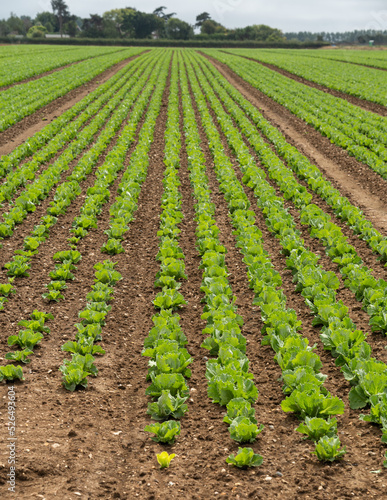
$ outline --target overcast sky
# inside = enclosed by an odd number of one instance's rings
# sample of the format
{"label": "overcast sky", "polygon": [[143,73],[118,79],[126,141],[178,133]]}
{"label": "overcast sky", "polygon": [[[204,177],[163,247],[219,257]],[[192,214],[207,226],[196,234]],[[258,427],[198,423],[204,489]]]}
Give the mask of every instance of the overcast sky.
{"label": "overcast sky", "polygon": [[[278,28],[285,32],[296,31],[332,31],[351,31],[355,29],[368,29],[387,30],[387,0],[196,0],[188,3],[179,0],[65,0],[72,14],[82,17],[87,17],[91,14],[101,14],[110,9],[131,6],[145,12],[152,12],[155,8],[166,5],[166,12],[176,12],[176,16],[193,25],[197,15],[205,11],[210,13],[212,18],[229,28],[242,27],[253,24],[266,24],[272,27]],[[51,0],[0,0],[0,19],[8,18],[11,11],[18,15],[30,15],[33,19],[38,12],[51,11]]]}

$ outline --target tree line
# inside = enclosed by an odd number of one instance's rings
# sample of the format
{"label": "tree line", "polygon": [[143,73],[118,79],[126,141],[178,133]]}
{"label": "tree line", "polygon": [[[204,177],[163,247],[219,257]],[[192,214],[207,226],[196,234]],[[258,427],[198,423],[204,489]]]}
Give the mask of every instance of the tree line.
{"label": "tree line", "polygon": [[387,43],[387,31],[358,31],[339,33],[322,32],[318,33],[302,32],[283,33],[281,30],[261,24],[255,24],[241,28],[229,29],[211,18],[210,14],[206,12],[201,13],[196,16],[196,23],[192,25],[178,18],[175,12],[167,12],[165,6],[158,7],[151,13],[143,12],[133,7],[113,9],[101,14],[90,14],[88,18],[81,18],[70,13],[69,9],[64,0],[51,0],[52,11],[39,12],[34,18],[25,15],[18,16],[12,13],[8,19],[0,20],[0,36],[18,35],[34,38],[43,38],[48,34],[56,34],[64,36],[87,38],[127,39],[148,39],[152,38],[177,40],[202,39],[269,42],[280,43],[285,41],[300,42],[361,43],[367,43],[372,38],[376,44]]}
{"label": "tree line", "polygon": [[285,40],[283,33],[279,30],[265,25],[255,25],[230,30],[211,18],[210,13],[204,12],[196,16],[196,23],[192,25],[178,18],[174,12],[167,12],[165,6],[158,7],[151,13],[143,12],[133,7],[113,9],[101,14],[90,14],[88,18],[81,18],[71,14],[67,5],[64,0],[51,0],[52,12],[48,11],[38,13],[34,18],[22,15],[20,17],[12,12],[8,19],[0,20],[0,36],[20,35],[35,38],[43,37],[47,34],[55,34],[73,37],[120,39],[125,38],[145,39],[150,38],[188,40],[194,38],[209,38],[231,40],[250,40],[280,42]]}

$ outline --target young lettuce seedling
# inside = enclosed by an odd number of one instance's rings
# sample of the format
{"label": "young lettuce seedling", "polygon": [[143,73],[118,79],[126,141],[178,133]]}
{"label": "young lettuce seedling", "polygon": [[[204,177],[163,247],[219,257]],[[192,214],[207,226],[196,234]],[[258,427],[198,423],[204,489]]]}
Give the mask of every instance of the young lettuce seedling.
{"label": "young lettuce seedling", "polygon": [[158,454],[156,454],[157,460],[160,466],[160,468],[168,468],[170,464],[170,463],[176,455],[177,454],[169,454],[165,451]]}

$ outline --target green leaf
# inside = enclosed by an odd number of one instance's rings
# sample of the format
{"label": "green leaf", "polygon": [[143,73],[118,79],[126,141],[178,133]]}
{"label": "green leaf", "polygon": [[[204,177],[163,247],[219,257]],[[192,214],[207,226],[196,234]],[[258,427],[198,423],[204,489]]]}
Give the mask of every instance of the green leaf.
{"label": "green leaf", "polygon": [[240,416],[234,419],[231,423],[229,429],[231,439],[241,443],[248,442],[254,442],[258,434],[263,430],[264,426],[261,424],[259,428],[255,423],[251,422],[251,420],[247,417]]}
{"label": "green leaf", "polygon": [[316,442],[323,436],[328,436],[330,437],[337,434],[337,420],[334,418],[326,420],[324,419],[315,417],[313,418],[306,417],[304,422],[302,422],[296,430],[301,433],[306,434],[306,437]]}
{"label": "green leaf", "polygon": [[324,436],[317,442],[315,450],[312,454],[315,454],[319,460],[324,461],[328,461],[332,462],[343,457],[346,452],[346,447],[344,446],[341,450],[339,449],[341,445],[339,438],[336,436],[328,437],[330,436]]}
{"label": "green leaf", "polygon": [[173,458],[175,458],[176,454],[168,454],[168,453],[164,451],[159,454],[156,454],[157,460],[160,466],[160,468],[168,468]]}
{"label": "green leaf", "polygon": [[15,366],[11,364],[4,366],[0,366],[0,381],[7,380],[12,381],[17,379],[22,380],[24,380],[22,367],[20,365],[16,366]]}
{"label": "green leaf", "polygon": [[236,466],[240,468],[253,467],[260,466],[263,462],[263,457],[258,454],[255,454],[252,448],[244,448],[238,447],[238,454],[235,455],[231,454],[229,456],[226,460],[226,463]]}
{"label": "green leaf", "polygon": [[172,444],[175,442],[176,436],[180,434],[180,422],[169,420],[161,423],[159,422],[149,425],[144,428],[144,431],[153,433],[156,435],[151,439],[155,441],[168,444]]}

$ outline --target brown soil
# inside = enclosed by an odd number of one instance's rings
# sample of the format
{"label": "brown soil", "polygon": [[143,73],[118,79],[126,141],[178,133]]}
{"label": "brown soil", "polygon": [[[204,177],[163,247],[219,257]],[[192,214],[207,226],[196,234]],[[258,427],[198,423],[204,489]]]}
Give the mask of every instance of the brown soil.
{"label": "brown soil", "polygon": [[331,88],[324,86],[303,78],[272,64],[267,63],[245,56],[241,56],[254,62],[260,64],[285,76],[308,86],[322,91],[343,99],[365,110],[377,113],[383,116],[387,116],[387,110],[385,106],[365,100]]}
{"label": "brown soil", "polygon": [[[348,385],[319,340],[319,330],[312,326],[309,311],[300,295],[296,291],[277,240],[268,232],[251,190],[245,189],[263,236],[265,247],[282,277],[289,307],[293,307],[303,323],[302,333],[316,346],[328,378],[327,388],[346,402],[346,412],[339,420],[339,435],[348,452],[340,463],[322,464],[310,454],[314,446],[294,431],[298,419],[281,411],[282,394],[279,369],[271,349],[260,345],[262,325],[258,308],[252,305],[253,293],[249,288],[242,256],[236,248],[226,202],[220,192],[207,139],[197,116],[221,241],[227,249],[227,266],[230,272],[230,283],[237,300],[238,311],[244,319],[243,333],[247,339],[247,352],[260,394],[256,407],[256,416],[266,427],[252,447],[265,458],[263,465],[255,470],[240,470],[227,466],[224,458],[238,450],[223,422],[224,409],[208,400],[205,373],[206,351],[200,347],[205,322],[201,319],[202,305],[200,259],[195,247],[194,200],[187,167],[187,153],[182,143],[180,176],[184,218],[181,224],[180,245],[184,253],[188,280],[182,284],[181,291],[188,303],[180,313],[182,327],[188,339],[187,349],[194,358],[190,386],[189,412],[181,421],[182,431],[174,446],[168,447],[154,443],[143,429],[150,419],[146,412],[149,399],[145,394],[146,387],[147,359],[141,356],[144,339],[152,326],[153,300],[156,293],[153,283],[160,264],[156,261],[163,169],[164,136],[169,89],[167,85],[156,126],[147,178],[143,185],[136,214],[124,241],[125,253],[112,257],[124,279],[115,286],[114,298],[101,343],[107,354],[96,359],[99,376],[90,380],[88,389],[69,393],[62,386],[58,368],[66,356],[59,347],[75,335],[74,325],[94,279],[93,264],[109,257],[98,250],[105,239],[103,232],[108,226],[110,205],[114,200],[121,173],[111,189],[111,196],[100,217],[98,230],[91,231],[78,247],[84,259],[77,265],[76,278],[64,292],[65,300],[53,305],[45,303],[41,297],[53,265],[52,254],[65,248],[72,220],[78,212],[87,188],[94,182],[92,174],[82,185],[82,194],[53,228],[50,237],[41,247],[31,269],[31,276],[17,281],[17,293],[0,313],[1,338],[0,357],[7,351],[6,338],[20,330],[16,322],[27,318],[34,308],[52,312],[56,318],[47,324],[51,329],[25,371],[26,381],[15,383],[17,430],[16,494],[7,492],[8,471],[7,385],[1,384],[0,433],[0,489],[3,498],[90,499],[163,499],[172,498],[289,499],[384,498],[387,478],[381,463],[385,449],[380,441],[381,429],[358,420],[359,411],[348,410]],[[332,145],[280,107],[228,72],[226,76],[279,128],[285,131],[288,139],[328,174],[338,188],[356,204],[363,191],[362,207],[381,231],[387,225],[383,182],[369,170]],[[1,263],[19,247],[28,228],[32,228],[44,210],[45,202],[3,246]],[[367,328],[365,315],[352,295],[341,286],[340,296],[349,308],[351,317],[363,328]],[[169,470],[159,470],[155,455],[164,449],[177,454]],[[370,334],[369,341],[376,357],[387,360],[384,338]],[[312,241],[298,223],[308,246],[321,254],[324,267],[337,272],[317,241]],[[359,254],[372,265],[374,257],[360,241]],[[351,171],[352,184],[340,183],[340,173],[345,180]],[[225,151],[233,157],[222,135]],[[242,177],[233,159],[237,176]],[[298,215],[289,202],[293,216]],[[56,113],[62,112],[60,101]],[[381,266],[374,271],[384,272]]]}

